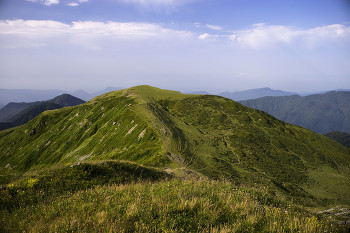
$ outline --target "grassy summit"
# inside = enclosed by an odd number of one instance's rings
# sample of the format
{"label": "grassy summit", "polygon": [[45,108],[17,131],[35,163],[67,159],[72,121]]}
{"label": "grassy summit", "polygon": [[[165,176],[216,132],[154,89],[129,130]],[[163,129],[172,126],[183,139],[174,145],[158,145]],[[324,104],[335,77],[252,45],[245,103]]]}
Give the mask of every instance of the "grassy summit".
{"label": "grassy summit", "polygon": [[[18,174],[37,167],[65,163],[75,163],[83,161],[113,159],[134,161],[141,164],[163,168],[174,168],[185,167],[196,171],[206,176],[217,179],[226,179],[239,183],[261,183],[274,186],[288,193],[307,196],[322,192],[322,198],[336,198],[350,204],[350,198],[345,194],[349,187],[350,150],[327,138],[300,127],[282,122],[261,111],[248,108],[231,100],[216,96],[202,95],[186,95],[179,92],[163,90],[148,86],[140,86],[109,93],[97,97],[83,105],[45,112],[27,124],[0,133],[0,165],[2,174]],[[339,183],[339,190],[327,190],[328,183],[310,179],[323,173],[323,169],[332,176],[341,178],[344,182]]]}
{"label": "grassy summit", "polygon": [[[131,205],[140,204],[144,208],[155,205],[155,209],[150,209],[153,217],[169,213],[169,217],[154,223],[158,228],[174,220],[175,225],[164,229],[194,231],[216,229],[245,229],[243,225],[228,225],[224,223],[236,219],[251,219],[249,227],[262,230],[272,227],[273,222],[259,225],[258,222],[268,220],[264,218],[252,218],[260,214],[260,206],[267,205],[268,210],[279,197],[285,206],[296,204],[316,207],[337,204],[350,205],[350,149],[334,141],[306,129],[283,122],[261,111],[255,110],[223,97],[204,95],[186,95],[179,92],[163,90],[148,86],[139,86],[102,95],[82,105],[44,112],[27,124],[0,132],[0,166],[1,182],[4,186],[2,200],[5,206],[16,205],[21,190],[29,195],[29,202],[24,202],[19,212],[29,205],[36,205],[30,211],[38,211],[44,208],[52,218],[60,214],[54,209],[58,206],[64,206],[81,198],[93,204],[95,192],[102,192],[109,197],[108,193],[115,189],[112,185],[118,185],[123,178],[116,180],[117,176],[125,177],[126,181],[141,182],[138,186],[132,182],[127,188],[117,188],[121,194],[136,192],[135,199],[143,198],[144,202],[121,202],[121,212],[111,214],[99,212],[95,215],[107,215],[100,221],[115,221],[131,211],[125,226],[121,224],[118,229],[145,230],[152,225],[151,220],[142,215],[141,209],[133,210]],[[216,182],[214,186],[225,188],[225,182],[229,182],[229,190],[244,186],[249,192],[258,191],[251,197],[241,196],[236,200],[247,199],[252,207],[242,218],[237,215],[241,207],[237,206],[217,219],[202,213],[217,208],[228,208],[222,201],[233,197],[225,191],[212,199],[204,201],[194,200],[197,194],[204,197],[214,191],[211,181]],[[188,183],[176,183],[178,179],[200,179],[200,184],[193,183],[193,191],[186,210],[177,208],[187,197],[178,203],[171,195],[186,195],[183,191],[188,189]],[[145,180],[159,180],[159,184],[146,184],[140,173],[133,174],[122,172],[130,165],[115,166],[103,161],[132,161],[135,171],[143,171],[155,178]],[[51,192],[49,182],[44,177],[50,176],[48,170],[56,166],[63,167],[64,172],[54,169],[57,178],[56,183],[68,182],[68,187],[84,187],[76,189],[58,185],[61,192]],[[288,224],[282,223],[276,226],[293,231],[304,230],[322,223],[315,222],[305,228],[293,228],[293,221],[299,221],[309,214],[306,211],[299,215],[298,220],[292,218],[299,211],[295,210],[288,220]],[[173,183],[180,185],[172,194],[169,189],[169,205],[174,205],[174,209],[167,209],[152,198],[163,198],[159,190],[167,190]],[[53,230],[75,217],[75,213],[71,212],[72,216],[60,223],[41,230]],[[80,228],[71,223],[69,230],[83,229],[88,230],[98,225],[95,219],[90,227]],[[42,192],[46,193],[44,204],[33,202]],[[71,170],[70,164],[80,164],[88,170]],[[4,217],[3,222],[16,222],[18,218]],[[38,213],[30,219],[46,222]],[[195,223],[183,229],[181,221],[185,224],[189,221]],[[66,191],[76,193],[72,197],[63,195]],[[108,204],[98,200],[99,209]],[[131,227],[129,224],[134,221],[141,225]],[[137,164],[155,168],[137,168]],[[52,199],[57,196],[63,198],[51,203]],[[107,224],[105,230],[114,229],[112,225]],[[141,190],[148,190],[148,195],[140,194]],[[76,213],[83,211],[81,206],[77,206]],[[200,222],[201,215],[204,221],[209,221],[207,225]],[[84,174],[91,176],[91,180],[84,178]],[[276,218],[282,219],[282,215],[276,213]],[[196,189],[203,189],[203,193],[197,193]],[[183,220],[177,218],[186,214]],[[25,220],[23,226],[31,223]],[[164,175],[161,171],[166,171],[169,175]],[[68,174],[77,174],[76,178]],[[164,181],[169,178],[175,181]],[[312,231],[318,231],[316,226]]]}

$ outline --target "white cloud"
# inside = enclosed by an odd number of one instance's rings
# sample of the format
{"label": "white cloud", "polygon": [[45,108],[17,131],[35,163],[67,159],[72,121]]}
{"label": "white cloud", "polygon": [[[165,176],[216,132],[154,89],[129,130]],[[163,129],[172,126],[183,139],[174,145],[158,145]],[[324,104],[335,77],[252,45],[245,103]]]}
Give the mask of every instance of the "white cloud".
{"label": "white cloud", "polygon": [[57,4],[59,4],[60,0],[26,0],[26,1],[38,3],[49,6]]}
{"label": "white cloud", "polygon": [[79,6],[80,4],[73,2],[69,3],[66,5],[74,7],[75,6]]}
{"label": "white cloud", "polygon": [[171,29],[159,24],[151,23],[130,22],[126,23],[109,21],[110,22],[80,21],[67,24],[56,21],[44,20],[0,20],[0,48],[15,48],[39,46],[69,44],[79,45],[91,48],[100,48],[124,43],[132,43],[143,40],[153,41],[158,40],[168,41],[191,40],[195,44],[195,38],[201,40],[216,41],[215,43],[227,44],[232,48],[250,48],[257,49],[272,48],[280,46],[295,46],[303,48],[309,48],[320,47],[325,45],[334,46],[350,44],[350,27],[338,24],[312,28],[310,29],[302,29],[288,26],[257,24],[253,25],[248,29],[230,32],[204,33],[199,34],[195,37],[196,33],[188,31]]}
{"label": "white cloud", "polygon": [[258,48],[264,48],[279,45],[287,45],[298,44],[307,47],[311,47],[320,46],[329,43],[336,43],[340,41],[345,41],[350,42],[350,27],[339,24],[325,26],[308,29],[303,29],[287,26],[274,25],[270,26],[261,23],[259,24],[254,24],[251,28],[232,32],[230,35],[224,34],[211,35],[207,34],[203,34],[199,39],[226,38],[226,40],[243,47]]}
{"label": "white cloud", "polygon": [[201,0],[113,0],[116,1],[121,2],[126,4],[130,4],[140,8],[148,10],[163,11],[163,10],[167,11],[171,11],[185,5],[188,5]]}
{"label": "white cloud", "polygon": [[210,34],[206,33],[199,35],[198,39],[204,40],[208,39],[212,37]]}
{"label": "white cloud", "polygon": [[179,40],[188,38],[192,36],[192,32],[168,29],[158,24],[129,22],[130,23],[112,22],[104,22],[82,21],[67,24],[55,21],[46,20],[0,20],[0,47],[11,48],[16,48],[38,46],[43,46],[56,43],[60,44],[65,43],[76,44],[92,48],[99,48],[105,45],[117,44],[121,41],[126,41],[131,42],[137,40],[157,39],[160,40]]}
{"label": "white cloud", "polygon": [[216,25],[214,25],[206,24],[206,27],[212,30],[220,31],[224,29],[220,26]]}
{"label": "white cloud", "polygon": [[84,3],[90,1],[88,0],[78,0],[79,3]]}

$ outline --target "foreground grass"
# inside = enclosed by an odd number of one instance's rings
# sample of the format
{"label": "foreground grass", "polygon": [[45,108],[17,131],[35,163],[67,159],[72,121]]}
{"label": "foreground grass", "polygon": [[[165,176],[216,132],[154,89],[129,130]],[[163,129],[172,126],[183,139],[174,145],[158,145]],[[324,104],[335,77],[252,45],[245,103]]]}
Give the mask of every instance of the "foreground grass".
{"label": "foreground grass", "polygon": [[31,205],[26,205],[12,209],[3,209],[0,218],[0,231],[7,232],[118,232],[340,232],[346,229],[340,229],[329,221],[320,219],[294,204],[272,194],[265,190],[239,188],[229,183],[206,181],[186,181],[174,179],[155,182],[148,181],[126,184],[113,184],[99,185],[92,188],[78,191],[53,198],[48,202],[38,203]]}

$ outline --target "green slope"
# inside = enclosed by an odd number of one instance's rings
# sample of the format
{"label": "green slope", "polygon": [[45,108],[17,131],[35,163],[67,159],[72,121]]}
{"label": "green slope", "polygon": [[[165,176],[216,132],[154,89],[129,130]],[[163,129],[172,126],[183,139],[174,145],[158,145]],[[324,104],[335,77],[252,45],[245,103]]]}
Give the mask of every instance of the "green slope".
{"label": "green slope", "polygon": [[[222,97],[205,95],[185,95],[178,92],[163,90],[148,86],[140,86],[124,90],[108,93],[95,98],[83,105],[45,112],[25,125],[0,132],[0,164],[3,183],[27,171],[55,164],[76,163],[81,161],[113,159],[134,161],[138,163],[175,171],[183,167],[200,173],[213,179],[227,179],[240,184],[247,184],[253,186],[269,186],[301,200],[321,200],[350,204],[350,201],[344,193],[350,193],[350,149],[343,146],[327,138],[300,127],[282,122],[261,111],[248,108],[240,104]],[[318,180],[318,174],[324,174],[335,179]],[[339,182],[337,186],[331,186],[331,182]]]}

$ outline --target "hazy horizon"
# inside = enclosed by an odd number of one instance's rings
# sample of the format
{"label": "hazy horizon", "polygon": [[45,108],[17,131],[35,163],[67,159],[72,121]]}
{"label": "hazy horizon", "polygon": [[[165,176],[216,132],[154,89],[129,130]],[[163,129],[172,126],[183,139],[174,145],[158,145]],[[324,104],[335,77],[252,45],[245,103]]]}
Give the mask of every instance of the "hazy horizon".
{"label": "hazy horizon", "polygon": [[284,1],[270,0],[265,1],[253,0],[216,1],[212,0],[103,0],[6,0],[0,2],[0,72],[1,88],[12,89],[57,89],[70,91],[83,90],[90,92],[102,90],[110,86],[127,88],[133,86],[146,84],[165,89],[184,91],[205,91],[216,94],[225,91],[239,91],[264,87],[291,92],[306,93],[340,89],[350,89],[350,3],[346,0],[288,0]]}

